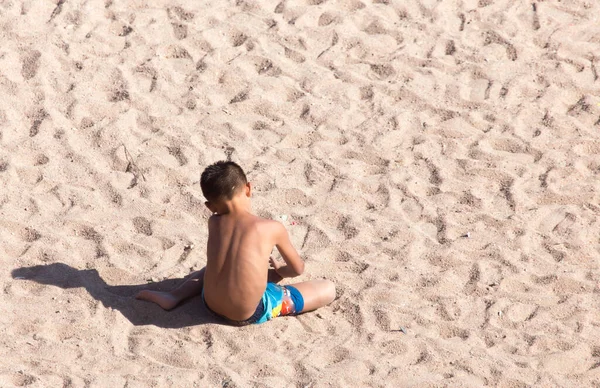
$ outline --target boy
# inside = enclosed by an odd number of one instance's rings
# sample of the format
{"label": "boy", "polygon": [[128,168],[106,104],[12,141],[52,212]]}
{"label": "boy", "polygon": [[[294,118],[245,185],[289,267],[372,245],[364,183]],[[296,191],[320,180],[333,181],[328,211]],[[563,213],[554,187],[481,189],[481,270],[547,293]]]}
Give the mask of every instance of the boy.
{"label": "boy", "polygon": [[[275,284],[284,278],[300,276],[304,270],[304,263],[292,245],[285,227],[278,222],[261,218],[250,213],[250,200],[252,188],[240,166],[233,162],[220,161],[207,167],[201,175],[201,188],[206,200],[205,204],[213,214],[208,221],[207,266],[193,274],[182,284],[170,292],[142,291],[135,297],[156,303],[164,309],[170,310],[185,299],[201,294],[203,302],[209,311],[231,324],[240,326],[255,323],[261,323],[281,315],[289,315],[314,310],[330,303],[335,299],[335,285],[327,280],[313,280],[286,286]],[[279,263],[269,256],[275,245],[285,261],[285,265]]]}

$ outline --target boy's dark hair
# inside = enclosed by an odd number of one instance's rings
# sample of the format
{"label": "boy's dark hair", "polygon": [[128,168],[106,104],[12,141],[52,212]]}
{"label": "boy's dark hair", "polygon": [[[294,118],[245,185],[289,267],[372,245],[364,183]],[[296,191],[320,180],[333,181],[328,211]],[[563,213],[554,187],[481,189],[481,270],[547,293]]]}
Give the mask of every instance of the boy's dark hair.
{"label": "boy's dark hair", "polygon": [[232,199],[235,192],[242,187],[247,184],[247,179],[245,174],[241,167],[236,163],[231,161],[219,161],[207,167],[201,175],[200,184],[204,197],[209,201],[216,201],[228,199]]}

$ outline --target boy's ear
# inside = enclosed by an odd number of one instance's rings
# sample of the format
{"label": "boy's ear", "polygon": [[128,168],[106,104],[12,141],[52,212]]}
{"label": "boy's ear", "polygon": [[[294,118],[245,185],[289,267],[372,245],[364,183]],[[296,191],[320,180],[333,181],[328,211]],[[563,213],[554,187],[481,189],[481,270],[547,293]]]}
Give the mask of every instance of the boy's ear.
{"label": "boy's ear", "polygon": [[252,187],[251,183],[249,182],[247,182],[245,186],[245,193],[247,197],[251,197]]}

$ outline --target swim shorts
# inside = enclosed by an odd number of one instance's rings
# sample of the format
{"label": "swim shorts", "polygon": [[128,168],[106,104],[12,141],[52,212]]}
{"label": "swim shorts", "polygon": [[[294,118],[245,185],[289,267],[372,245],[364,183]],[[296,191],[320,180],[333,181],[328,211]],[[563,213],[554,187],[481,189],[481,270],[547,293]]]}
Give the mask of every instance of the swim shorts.
{"label": "swim shorts", "polygon": [[295,315],[301,313],[304,307],[304,299],[298,289],[290,285],[284,286],[269,282],[261,300],[263,301],[265,307],[263,316],[255,323],[263,323],[278,316],[291,315]]}
{"label": "swim shorts", "polygon": [[213,314],[227,322],[229,324],[237,326],[243,326],[256,323],[263,323],[278,316],[293,315],[301,313],[304,307],[304,300],[298,289],[292,286],[283,286],[269,282],[263,295],[253,315],[248,319],[241,321],[235,321],[216,313],[209,308],[204,299],[204,291],[202,294],[202,299],[206,308]]}

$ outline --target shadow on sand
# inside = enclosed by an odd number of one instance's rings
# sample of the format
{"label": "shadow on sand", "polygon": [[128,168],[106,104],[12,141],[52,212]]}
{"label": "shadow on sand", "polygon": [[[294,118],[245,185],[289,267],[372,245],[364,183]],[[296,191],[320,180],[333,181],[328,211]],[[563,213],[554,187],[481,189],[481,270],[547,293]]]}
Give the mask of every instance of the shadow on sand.
{"label": "shadow on sand", "polygon": [[108,285],[99,275],[97,270],[79,270],[62,263],[54,263],[52,264],[18,268],[12,271],[12,277],[26,281],[34,281],[41,284],[51,285],[66,289],[84,287],[91,296],[107,307],[117,310],[134,325],[153,325],[164,328],[179,328],[208,323],[219,323],[204,306],[199,296],[184,302],[173,310],[167,311],[152,303],[135,299],[134,297],[139,291],[146,289],[164,291],[169,291],[181,283],[184,279],[170,279],[159,282],[147,284],[114,286]]}

